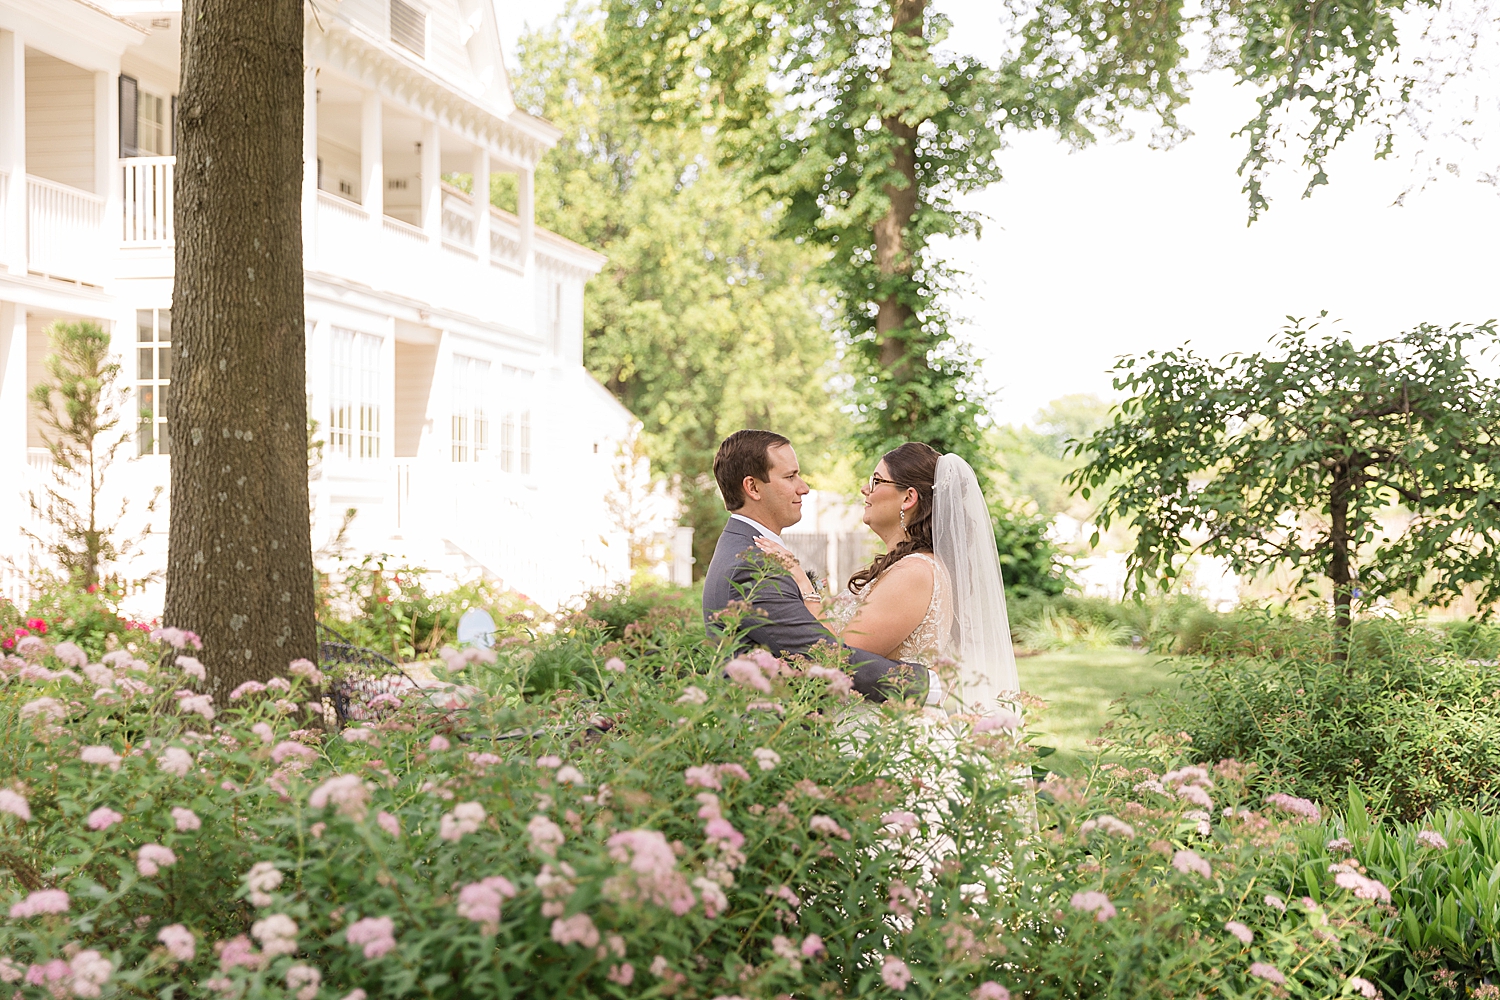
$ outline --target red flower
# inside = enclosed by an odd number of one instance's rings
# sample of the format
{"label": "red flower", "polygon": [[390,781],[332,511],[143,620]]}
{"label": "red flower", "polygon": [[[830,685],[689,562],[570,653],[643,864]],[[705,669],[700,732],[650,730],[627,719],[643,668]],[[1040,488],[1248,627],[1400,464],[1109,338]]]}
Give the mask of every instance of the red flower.
{"label": "red flower", "polygon": [[86,592],[90,594],[97,592],[98,588],[98,584],[91,584],[86,587]]}
{"label": "red flower", "polygon": [[47,631],[47,624],[45,620],[40,618],[28,619],[26,623],[27,627],[33,630],[39,635],[44,635]]}
{"label": "red flower", "polygon": [[16,639],[31,634],[27,628],[18,625],[14,630],[14,635]]}
{"label": "red flower", "polygon": [[10,638],[0,641],[0,648],[3,648],[7,650],[13,649],[15,645],[15,640]]}

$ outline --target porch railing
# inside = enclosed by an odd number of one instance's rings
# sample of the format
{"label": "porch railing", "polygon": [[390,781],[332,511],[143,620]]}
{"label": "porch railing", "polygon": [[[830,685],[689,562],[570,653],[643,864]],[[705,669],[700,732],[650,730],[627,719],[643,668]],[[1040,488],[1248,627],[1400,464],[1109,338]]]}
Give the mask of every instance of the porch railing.
{"label": "porch railing", "polygon": [[28,266],[30,270],[53,276],[89,282],[100,281],[100,262],[97,250],[101,243],[105,200],[98,195],[28,174],[26,180],[28,207]]}
{"label": "porch railing", "polygon": [[123,243],[128,246],[171,246],[175,239],[173,224],[173,201],[175,156],[159,157],[131,157],[121,161],[122,173]]}

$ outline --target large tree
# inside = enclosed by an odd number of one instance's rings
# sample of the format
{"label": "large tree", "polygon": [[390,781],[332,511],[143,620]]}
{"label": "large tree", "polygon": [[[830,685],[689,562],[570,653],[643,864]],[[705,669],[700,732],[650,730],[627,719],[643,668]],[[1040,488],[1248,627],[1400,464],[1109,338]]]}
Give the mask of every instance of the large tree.
{"label": "large tree", "polygon": [[[1162,142],[1182,137],[1175,113],[1186,99],[1190,71],[1230,65],[1242,80],[1262,91],[1257,112],[1243,129],[1250,145],[1242,169],[1253,215],[1265,208],[1262,181],[1289,132],[1284,123],[1305,117],[1304,161],[1320,184],[1326,155],[1359,124],[1374,119],[1386,126],[1402,95],[1399,74],[1380,73],[1396,43],[1393,15],[1432,0],[1269,0],[1254,4],[1208,3],[1189,16],[1180,0],[1051,0],[995,6],[1013,28],[1007,52],[961,55],[945,40],[949,25],[932,0],[600,0],[610,16],[604,60],[611,76],[653,120],[711,123],[784,204],[783,228],[831,251],[824,279],[837,292],[853,363],[862,441],[872,454],[901,439],[919,438],[976,458],[982,450],[976,421],[982,410],[974,365],[951,331],[941,298],[953,275],[933,249],[933,237],[977,232],[979,220],[955,207],[957,197],[998,180],[1003,136],[1017,129],[1049,128],[1077,144],[1135,123],[1151,127]],[[1208,56],[1190,63],[1185,40],[1191,31],[1205,39]]]}
{"label": "large tree", "polygon": [[213,691],[224,691],[245,679],[267,679],[297,657],[316,657],[313,578],[308,508],[302,242],[303,0],[186,0],[183,7],[176,185],[176,269],[173,310],[177,351],[168,416],[171,433],[171,516],[165,622],[200,634]]}
{"label": "large tree", "polygon": [[1232,355],[1216,363],[1183,349],[1121,360],[1114,386],[1129,395],[1111,423],[1080,444],[1093,458],[1069,478],[1085,492],[1108,489],[1096,516],[1100,529],[1122,520],[1137,532],[1127,567],[1134,588],[1168,587],[1193,551],[1226,557],[1237,572],[1255,573],[1279,566],[1294,570],[1302,587],[1327,579],[1338,637],[1345,637],[1355,608],[1403,592],[1440,605],[1471,592],[1482,608],[1500,603],[1500,382],[1474,365],[1475,348],[1496,347],[1495,325],[1441,329],[1427,325],[1369,346],[1357,346],[1346,337],[1316,337],[1298,323],[1286,331],[1273,354]]}
{"label": "large tree", "polygon": [[518,102],[564,129],[564,139],[537,170],[537,223],[602,251],[610,260],[590,284],[585,302],[585,364],[644,425],[644,443],[655,471],[677,485],[686,523],[693,525],[699,571],[705,569],[726,515],[712,479],[712,458],[723,436],[744,426],[769,427],[792,436],[813,481],[827,483],[835,446],[848,427],[828,383],[836,376],[834,338],[826,319],[825,294],[809,279],[824,253],[778,233],[771,200],[750,190],[742,175],[724,166],[715,139],[694,126],[647,122],[597,69],[593,58],[602,32],[596,17],[572,14],[522,40],[515,78]]}

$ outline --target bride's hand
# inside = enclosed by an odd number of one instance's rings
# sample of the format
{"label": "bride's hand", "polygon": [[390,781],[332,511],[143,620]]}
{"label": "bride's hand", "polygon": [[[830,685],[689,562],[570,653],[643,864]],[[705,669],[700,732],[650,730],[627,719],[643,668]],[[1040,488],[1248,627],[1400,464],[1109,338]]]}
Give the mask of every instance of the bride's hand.
{"label": "bride's hand", "polygon": [[772,540],[766,536],[762,535],[756,537],[754,541],[759,550],[781,563],[787,570],[795,574],[802,569],[800,564],[789,548]]}

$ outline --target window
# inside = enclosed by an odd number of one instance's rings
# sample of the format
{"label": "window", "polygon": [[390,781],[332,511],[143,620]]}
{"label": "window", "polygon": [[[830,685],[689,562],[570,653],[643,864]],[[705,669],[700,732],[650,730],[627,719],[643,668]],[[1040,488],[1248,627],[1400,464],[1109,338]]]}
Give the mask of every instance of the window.
{"label": "window", "polygon": [[170,119],[167,114],[170,100],[140,90],[137,103],[138,115],[137,146],[141,156],[165,156],[171,153]]}
{"label": "window", "polygon": [[426,22],[426,15],[411,4],[401,0],[390,0],[390,36],[392,40],[420,58],[425,58]]}
{"label": "window", "polygon": [[532,431],[530,403],[532,372],[505,364],[502,369],[502,389],[505,405],[500,432],[500,465],[503,472],[518,471],[525,476],[531,474],[532,462]]}
{"label": "window", "polygon": [[451,426],[452,430],[452,462],[479,461],[482,454],[489,452],[489,428],[485,405],[486,390],[490,375],[490,362],[455,354],[453,373]]}
{"label": "window", "polygon": [[166,409],[173,359],[171,320],[171,309],[137,310],[137,373],[136,384],[138,415],[136,439],[138,455],[167,455],[171,449]]}
{"label": "window", "polygon": [[333,326],[331,331],[330,410],[328,445],[331,452],[353,460],[367,460],[380,458],[380,365],[381,337]]}

